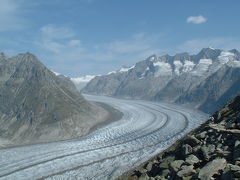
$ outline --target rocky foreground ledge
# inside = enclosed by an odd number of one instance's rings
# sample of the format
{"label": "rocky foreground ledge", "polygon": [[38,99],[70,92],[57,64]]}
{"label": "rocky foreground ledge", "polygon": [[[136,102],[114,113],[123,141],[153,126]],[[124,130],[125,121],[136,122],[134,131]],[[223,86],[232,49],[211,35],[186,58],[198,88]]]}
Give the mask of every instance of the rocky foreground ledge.
{"label": "rocky foreground ledge", "polygon": [[135,169],[124,174],[116,180],[164,180],[168,179],[173,180],[175,179],[192,180],[198,179],[203,180],[217,179],[224,180],[240,180],[240,95],[239,95],[222,109],[214,114],[209,120],[198,128],[189,133],[189,134],[164,151]]}

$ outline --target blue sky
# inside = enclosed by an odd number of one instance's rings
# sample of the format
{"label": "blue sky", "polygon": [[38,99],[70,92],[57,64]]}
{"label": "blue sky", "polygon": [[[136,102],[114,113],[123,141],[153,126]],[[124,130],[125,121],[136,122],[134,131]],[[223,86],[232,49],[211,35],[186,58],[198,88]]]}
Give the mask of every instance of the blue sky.
{"label": "blue sky", "polygon": [[214,48],[227,49],[235,48],[240,50],[240,13],[239,9],[240,5],[240,0],[67,0],[0,0],[0,47],[1,51],[10,56],[25,52],[30,52],[34,54],[46,65],[54,71],[73,77],[91,74],[103,74],[113,70],[119,69],[122,65],[130,66],[136,62],[144,59],[153,54],[162,55],[167,53],[172,55],[179,52],[197,53],[201,48],[210,46]]}

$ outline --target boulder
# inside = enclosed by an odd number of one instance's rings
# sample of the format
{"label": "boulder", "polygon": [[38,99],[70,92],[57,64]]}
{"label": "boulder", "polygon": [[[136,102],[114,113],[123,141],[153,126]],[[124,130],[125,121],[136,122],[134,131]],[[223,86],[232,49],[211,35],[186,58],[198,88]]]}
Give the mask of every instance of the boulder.
{"label": "boulder", "polygon": [[201,160],[199,160],[197,156],[196,158],[196,156],[191,154],[191,155],[188,156],[185,161],[187,164],[193,165],[199,162]]}
{"label": "boulder", "polygon": [[147,162],[146,169],[147,171],[151,171],[153,164],[154,163],[150,162],[148,164]]}
{"label": "boulder", "polygon": [[193,147],[201,143],[201,141],[200,141],[196,138],[193,136],[189,136],[185,139],[185,143],[188,144]]}
{"label": "boulder", "polygon": [[202,146],[200,150],[201,153],[204,159],[207,160],[210,158],[211,154],[215,152],[215,145],[211,144],[207,146]]}
{"label": "boulder", "polygon": [[196,138],[201,139],[205,139],[207,132],[205,131],[202,132],[196,135]]}
{"label": "boulder", "polygon": [[182,147],[181,152],[182,150],[182,155],[184,156],[192,153],[193,151],[192,147],[188,144],[184,144]]}
{"label": "boulder", "polygon": [[168,156],[164,158],[163,158],[161,163],[160,163],[159,167],[164,169],[169,168],[169,164],[175,160],[175,156]]}
{"label": "boulder", "polygon": [[236,172],[236,171],[240,171],[240,166],[231,164],[227,164],[227,165],[231,171]]}
{"label": "boulder", "polygon": [[164,169],[161,174],[163,177],[168,177],[170,173],[170,170],[168,169]]}
{"label": "boulder", "polygon": [[214,174],[219,174],[217,173],[221,170],[224,170],[225,166],[226,168],[227,163],[225,159],[223,158],[219,159],[215,159],[212,161],[211,161],[205,165],[202,169],[200,169],[199,173],[198,178],[202,180],[210,180],[211,178]]}
{"label": "boulder", "polygon": [[184,162],[183,160],[176,160],[170,163],[170,168],[176,173],[177,173],[181,166]]}
{"label": "boulder", "polygon": [[191,176],[195,174],[196,172],[196,170],[194,170],[192,165],[188,166],[183,166],[181,170],[177,173],[177,176],[180,178]]}
{"label": "boulder", "polygon": [[149,176],[146,174],[144,174],[140,176],[139,179],[140,180],[149,180]]}

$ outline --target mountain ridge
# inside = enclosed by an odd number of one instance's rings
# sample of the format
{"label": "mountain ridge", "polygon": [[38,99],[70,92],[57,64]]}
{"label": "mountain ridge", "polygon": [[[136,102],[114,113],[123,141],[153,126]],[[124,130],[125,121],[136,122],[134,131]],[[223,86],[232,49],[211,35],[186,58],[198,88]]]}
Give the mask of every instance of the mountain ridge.
{"label": "mountain ridge", "polygon": [[[205,88],[205,86],[218,83],[216,82],[209,82],[218,72],[218,75],[225,71],[224,66],[228,69],[240,69],[240,53],[235,49],[227,51],[218,49],[208,48],[203,48],[197,55],[190,55],[187,53],[179,53],[173,56],[167,55],[157,57],[155,54],[142,61],[137,62],[134,66],[110,73],[110,74],[94,77],[81,92],[100,95],[115,96],[125,98],[144,99],[158,101],[165,101],[173,103],[178,103],[192,106],[192,105],[206,112],[210,112],[206,107],[202,106],[200,100],[197,101],[190,104],[191,100],[186,99],[191,93],[196,92],[197,87]],[[225,79],[226,86],[230,89],[237,80],[235,78],[235,82],[231,82],[231,79]],[[239,72],[233,72],[228,74],[229,77],[235,76],[239,77]],[[236,87],[238,92],[240,92],[240,87]],[[227,94],[226,92],[222,92],[218,98],[224,93]],[[218,93],[217,92],[212,89],[212,92]],[[211,110],[212,113],[217,108]],[[221,78],[225,75],[222,73]],[[205,92],[200,90],[200,92]],[[230,97],[225,99],[230,99]]]}
{"label": "mountain ridge", "polygon": [[36,56],[29,53],[26,53],[11,57],[1,54],[0,59],[0,138],[8,140],[14,145],[23,144],[53,141],[67,139],[80,136],[86,134],[95,125],[105,120],[108,116],[108,112],[102,108],[86,101],[80,94],[69,78],[57,76],[39,61]]}

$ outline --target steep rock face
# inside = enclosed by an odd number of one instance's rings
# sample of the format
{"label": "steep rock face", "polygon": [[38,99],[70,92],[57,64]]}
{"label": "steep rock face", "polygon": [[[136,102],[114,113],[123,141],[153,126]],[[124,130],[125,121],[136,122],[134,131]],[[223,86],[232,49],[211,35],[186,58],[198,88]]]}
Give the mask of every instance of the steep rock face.
{"label": "steep rock face", "polygon": [[197,106],[196,107],[209,113],[215,111],[215,110],[220,108],[228,101],[233,98],[236,94],[240,93],[240,68],[229,67],[225,64],[223,67],[203,81],[197,86],[192,89],[179,98],[176,102],[179,103],[194,105],[197,102],[199,102]]}
{"label": "steep rock face", "polygon": [[9,140],[13,145],[21,144],[51,141],[76,137],[87,133],[89,129],[100,121],[101,122],[107,114],[104,110],[86,101],[78,92],[71,81],[57,76],[49,70],[33,55],[29,53],[21,54],[14,57],[7,57],[1,54],[0,59],[0,138]]}
{"label": "steep rock face", "polygon": [[165,101],[184,104],[188,106],[195,107],[207,112],[212,112],[220,107],[235,95],[240,92],[240,88],[238,84],[239,77],[238,73],[240,68],[240,53],[236,50],[225,51],[223,50],[208,48],[204,48],[196,55],[190,55],[187,53],[181,53],[174,56],[165,55],[165,56],[158,57],[154,55],[143,61],[138,62],[133,66],[129,68],[122,68],[119,70],[103,76],[99,76],[90,81],[83,90],[83,92],[87,93],[122,97],[126,98],[145,99],[157,101]]}

